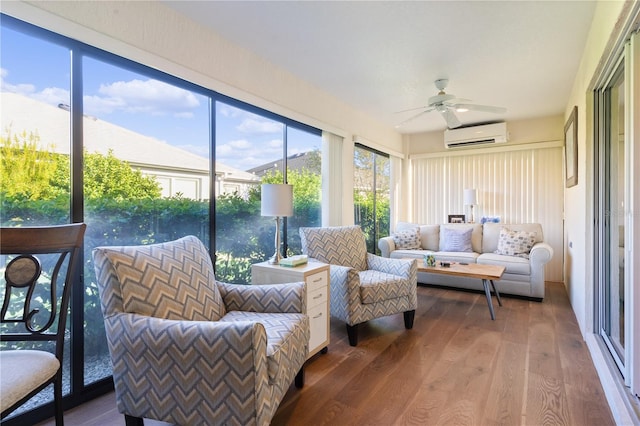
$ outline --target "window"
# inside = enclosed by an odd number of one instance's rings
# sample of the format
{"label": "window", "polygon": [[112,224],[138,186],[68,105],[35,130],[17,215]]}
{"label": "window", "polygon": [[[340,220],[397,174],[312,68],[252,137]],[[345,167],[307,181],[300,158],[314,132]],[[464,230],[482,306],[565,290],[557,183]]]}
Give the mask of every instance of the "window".
{"label": "window", "polygon": [[[23,226],[56,225],[69,223],[71,215],[70,134],[68,109],[70,88],[70,49],[28,35],[2,25],[0,37],[1,42],[2,90],[0,153],[0,219],[2,226]],[[11,416],[17,416],[42,404],[53,400],[52,386],[48,391],[42,392],[14,412]],[[67,338],[63,368],[63,395],[70,393],[70,340]],[[4,296],[4,272],[0,276],[0,297]],[[0,331],[8,330],[8,324],[3,324]],[[42,296],[43,303],[47,303],[49,296]],[[0,265],[6,265],[5,259],[0,259]],[[52,353],[55,346],[47,344]],[[22,347],[29,348],[25,342]]]}
{"label": "window", "polygon": [[261,183],[291,183],[294,187],[294,216],[286,219],[283,250],[288,254],[300,253],[298,226],[317,226],[320,221],[320,159],[319,150],[321,139],[318,130],[294,126],[292,122],[264,111],[231,101],[227,102],[217,101],[216,106],[216,199],[215,203],[216,227],[216,274],[218,279],[229,282],[250,282],[250,265],[270,258],[274,252],[275,225],[273,218],[260,216]]}
{"label": "window", "polygon": [[[146,73],[115,63],[107,58],[86,56],[82,62],[83,87],[82,91],[84,164],[84,220],[87,224],[86,253],[100,245],[134,245],[164,242],[188,235],[195,235],[207,244],[209,239],[209,210],[210,140],[209,133],[210,117],[208,97],[152,77]],[[110,363],[92,260],[88,257],[85,261],[84,340],[84,383],[88,384],[111,375]]]}
{"label": "window", "polygon": [[[301,216],[290,219],[290,235],[298,234],[291,226],[314,225],[319,221],[319,164],[309,161],[298,164],[286,156],[315,158],[320,145],[320,131],[276,114],[252,106],[147,67],[2,15],[1,27],[2,81],[2,125],[0,198],[2,227],[86,221],[83,281],[74,285],[68,356],[73,356],[73,365],[65,361],[65,391],[73,406],[110,389],[111,370],[91,253],[96,246],[146,244],[167,241],[190,234],[198,236],[213,251],[217,278],[231,282],[248,282],[251,263],[264,260],[273,253],[274,224],[271,218],[260,217],[260,183],[267,178],[283,181],[288,173],[292,177],[313,175],[311,181],[296,178],[296,210]],[[34,424],[48,415],[42,407],[47,401],[46,395],[13,414],[8,423]]]}
{"label": "window", "polygon": [[370,253],[379,254],[379,250],[376,242],[381,238],[389,235],[390,229],[390,161],[389,156],[356,143],[354,153],[354,204],[355,224],[360,225],[366,236],[367,248]]}

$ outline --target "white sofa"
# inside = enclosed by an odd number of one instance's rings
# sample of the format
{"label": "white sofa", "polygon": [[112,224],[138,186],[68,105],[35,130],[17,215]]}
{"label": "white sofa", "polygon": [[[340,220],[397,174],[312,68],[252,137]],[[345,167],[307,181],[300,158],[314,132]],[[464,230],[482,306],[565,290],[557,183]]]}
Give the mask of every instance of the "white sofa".
{"label": "white sofa", "polygon": [[[498,265],[506,266],[503,278],[495,283],[500,293],[522,296],[540,301],[545,297],[545,264],[550,261],[553,255],[553,248],[544,241],[542,227],[538,223],[520,224],[504,224],[496,223],[474,224],[454,224],[422,225],[402,222],[398,223],[394,235],[381,238],[378,245],[383,257],[398,258],[417,258],[422,260],[426,254],[433,254],[438,261],[446,261]],[[520,257],[495,253],[498,248],[502,228],[512,231],[535,233],[533,245],[528,253]],[[481,280],[437,274],[418,272],[418,283],[429,284],[476,290],[483,290]],[[444,251],[440,248],[447,248],[446,235],[467,231],[467,236],[471,227],[470,251]],[[394,236],[398,242],[398,235],[407,235],[407,231],[419,229],[419,247],[409,249],[396,247]]]}

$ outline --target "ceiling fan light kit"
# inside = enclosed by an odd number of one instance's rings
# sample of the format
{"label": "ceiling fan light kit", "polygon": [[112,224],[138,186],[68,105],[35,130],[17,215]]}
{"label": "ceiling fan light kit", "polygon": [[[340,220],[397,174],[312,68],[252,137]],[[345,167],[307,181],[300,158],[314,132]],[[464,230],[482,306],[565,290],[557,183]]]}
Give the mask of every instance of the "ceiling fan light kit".
{"label": "ceiling fan light kit", "polygon": [[458,98],[454,95],[445,93],[445,89],[448,83],[448,79],[439,79],[434,82],[436,87],[439,91],[437,95],[433,96],[428,99],[428,105],[422,108],[417,109],[424,109],[419,113],[402,122],[396,127],[400,127],[405,124],[431,111],[436,111],[440,113],[445,121],[449,129],[453,129],[462,126],[462,124],[454,112],[478,111],[483,112],[496,113],[498,114],[506,112],[506,108],[494,106],[474,104],[467,99]]}

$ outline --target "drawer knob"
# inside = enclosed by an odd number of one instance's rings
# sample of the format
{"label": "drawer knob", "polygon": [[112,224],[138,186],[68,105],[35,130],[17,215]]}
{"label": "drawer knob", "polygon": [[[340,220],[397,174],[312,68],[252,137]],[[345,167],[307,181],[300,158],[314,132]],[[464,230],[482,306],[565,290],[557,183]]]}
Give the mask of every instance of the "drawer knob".
{"label": "drawer knob", "polygon": [[315,316],[312,318],[315,319],[322,317],[322,312],[319,313]]}

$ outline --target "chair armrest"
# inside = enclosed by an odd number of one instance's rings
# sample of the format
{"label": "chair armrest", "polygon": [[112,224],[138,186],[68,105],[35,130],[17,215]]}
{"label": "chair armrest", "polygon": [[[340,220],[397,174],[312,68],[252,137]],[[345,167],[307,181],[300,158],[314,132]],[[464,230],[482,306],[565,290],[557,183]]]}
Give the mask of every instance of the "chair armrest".
{"label": "chair armrest", "polygon": [[225,283],[217,281],[217,285],[227,311],[235,310],[268,313],[301,313],[305,312],[306,306],[306,282],[301,282],[280,284],[258,285],[249,285]]}
{"label": "chair armrest", "polygon": [[550,261],[553,255],[553,248],[548,244],[543,242],[535,243],[530,251],[529,258],[530,264],[534,265],[543,265]]}
{"label": "chair armrest", "polygon": [[[106,318],[105,323],[113,367],[117,404],[119,411],[136,417],[186,419],[192,414],[187,412],[166,413],[167,406],[179,411],[180,405],[170,404],[155,404],[170,388],[174,397],[189,395],[189,406],[184,410],[193,410],[201,404],[211,407],[227,407],[233,411],[233,401],[228,401],[228,389],[237,389],[240,384],[246,393],[261,393],[267,380],[266,333],[263,324],[243,321],[233,322],[186,321],[163,319],[128,313],[117,313]],[[242,354],[242,359],[236,360],[228,354]]]}
{"label": "chair armrest", "polygon": [[395,243],[392,236],[388,236],[379,239],[378,246],[381,252],[381,256],[386,258],[390,258],[390,253],[395,250]]}
{"label": "chair armrest", "polygon": [[413,274],[417,274],[417,259],[395,259],[387,258],[368,253],[367,256],[368,269],[374,270],[408,278]]}

